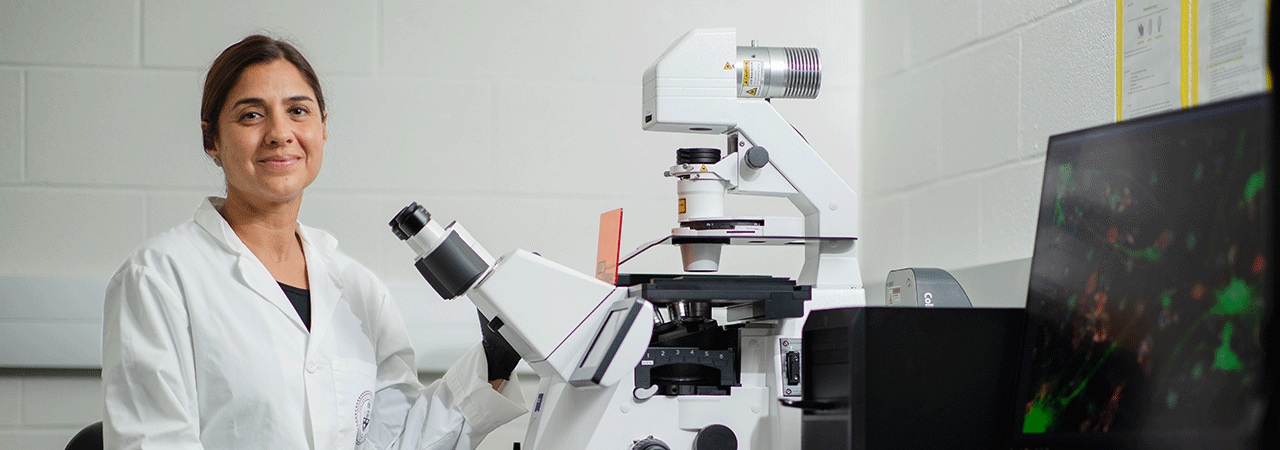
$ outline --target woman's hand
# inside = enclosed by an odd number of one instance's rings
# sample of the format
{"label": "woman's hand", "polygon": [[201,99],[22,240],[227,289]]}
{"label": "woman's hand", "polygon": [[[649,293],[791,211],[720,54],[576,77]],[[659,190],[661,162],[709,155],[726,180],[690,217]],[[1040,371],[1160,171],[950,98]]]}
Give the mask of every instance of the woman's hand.
{"label": "woman's hand", "polygon": [[510,375],[521,358],[505,338],[489,327],[489,321],[477,310],[478,317],[481,325],[482,341],[486,356],[488,368],[488,379],[496,390],[504,381],[510,378]]}

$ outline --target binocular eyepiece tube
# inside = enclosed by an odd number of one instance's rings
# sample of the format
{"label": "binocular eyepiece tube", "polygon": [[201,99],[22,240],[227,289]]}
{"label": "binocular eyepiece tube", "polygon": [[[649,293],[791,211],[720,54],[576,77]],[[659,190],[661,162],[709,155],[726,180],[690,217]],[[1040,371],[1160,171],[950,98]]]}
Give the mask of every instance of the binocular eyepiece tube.
{"label": "binocular eyepiece tube", "polygon": [[429,212],[422,206],[414,202],[400,211],[389,223],[393,233],[412,248],[417,256],[415,266],[423,276],[442,298],[447,299],[455,298],[463,294],[488,270],[489,266],[479,254],[454,230],[452,225],[447,229],[443,229],[431,219]]}

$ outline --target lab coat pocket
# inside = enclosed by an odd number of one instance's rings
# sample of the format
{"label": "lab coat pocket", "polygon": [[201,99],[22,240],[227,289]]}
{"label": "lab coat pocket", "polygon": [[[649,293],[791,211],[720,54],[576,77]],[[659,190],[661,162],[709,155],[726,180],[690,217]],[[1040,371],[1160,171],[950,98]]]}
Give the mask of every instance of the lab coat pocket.
{"label": "lab coat pocket", "polygon": [[342,446],[349,442],[354,444],[354,448],[360,448],[365,443],[372,418],[373,398],[376,381],[376,365],[358,359],[342,358],[333,358],[332,365],[335,385],[337,442]]}

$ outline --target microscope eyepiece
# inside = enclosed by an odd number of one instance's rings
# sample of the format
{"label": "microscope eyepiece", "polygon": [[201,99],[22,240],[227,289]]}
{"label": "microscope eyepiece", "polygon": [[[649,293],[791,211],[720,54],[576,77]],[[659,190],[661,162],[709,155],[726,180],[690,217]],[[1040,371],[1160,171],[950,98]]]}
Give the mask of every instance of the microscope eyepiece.
{"label": "microscope eyepiece", "polygon": [[422,206],[414,202],[404,208],[391,220],[389,224],[394,234],[401,240],[407,240],[418,233],[430,220],[430,213]]}
{"label": "microscope eyepiece", "polygon": [[682,148],[677,150],[677,164],[714,164],[720,161],[721,157],[721,150],[718,148]]}

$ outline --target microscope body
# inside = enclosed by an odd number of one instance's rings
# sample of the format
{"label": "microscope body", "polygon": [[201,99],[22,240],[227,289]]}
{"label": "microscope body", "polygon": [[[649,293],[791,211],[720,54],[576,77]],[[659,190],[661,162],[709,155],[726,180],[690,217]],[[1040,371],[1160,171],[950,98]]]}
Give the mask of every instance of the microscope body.
{"label": "microscope body", "polygon": [[[601,392],[570,388],[560,380],[542,380],[525,443],[529,448],[674,449],[792,449],[799,441],[800,411],[780,406],[780,399],[800,400],[803,391],[800,364],[803,322],[811,310],[866,305],[856,254],[857,195],[769,103],[770,98],[815,98],[819,85],[817,50],[799,48],[737,47],[733,28],[693,30],[674,43],[644,74],[641,122],[644,130],[728,135],[727,155],[716,149],[681,149],[666,176],[676,178],[680,222],[667,239],[680,246],[685,274],[669,276],[625,275],[617,283],[654,307],[657,318],[648,347],[632,375]],[[718,270],[722,245],[800,245],[806,249],[799,279],[697,275]],[[742,217],[725,215],[724,195],[786,197],[803,217]],[[724,315],[713,319],[712,310],[721,310]]]}
{"label": "microscope body", "polygon": [[[392,229],[416,251],[419,270],[444,298],[468,297],[541,377],[523,448],[537,450],[586,449],[653,450],[777,450],[797,448],[800,438],[800,410],[782,407],[779,400],[801,399],[802,325],[811,310],[866,305],[856,254],[857,197],[852,190],[771,106],[770,98],[815,98],[819,83],[817,51],[803,48],[737,47],[733,28],[692,30],[669,48],[644,74],[642,125],[645,130],[728,135],[727,155],[716,149],[682,149],[666,176],[676,178],[680,223],[665,240],[681,247],[685,273],[670,275],[622,275],[613,286],[519,249],[495,261],[456,223],[442,229],[415,203],[392,220]],[[722,245],[796,245],[804,247],[804,264],[796,280],[764,276],[702,275],[718,270]],[[724,195],[787,197],[803,217],[729,217],[724,212]]]}
{"label": "microscope body", "polygon": [[[561,380],[543,379],[531,415],[529,433],[525,441],[526,448],[607,448],[629,449],[646,442],[655,449],[782,449],[795,437],[779,431],[780,422],[789,420],[788,429],[799,432],[800,413],[779,407],[777,391],[800,398],[799,338],[779,338],[778,322],[802,316],[812,289],[785,278],[740,276],[621,275],[618,282],[662,313],[642,358],[632,364],[634,374],[603,390],[573,389]],[[732,311],[723,324],[709,314],[714,308]],[[787,353],[797,362],[787,371]],[[776,353],[780,345],[787,350]]]}

